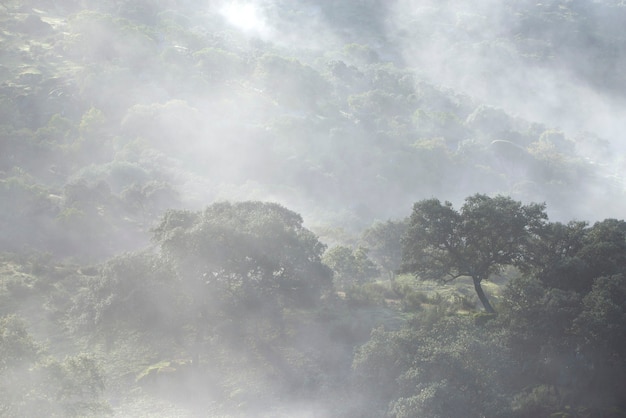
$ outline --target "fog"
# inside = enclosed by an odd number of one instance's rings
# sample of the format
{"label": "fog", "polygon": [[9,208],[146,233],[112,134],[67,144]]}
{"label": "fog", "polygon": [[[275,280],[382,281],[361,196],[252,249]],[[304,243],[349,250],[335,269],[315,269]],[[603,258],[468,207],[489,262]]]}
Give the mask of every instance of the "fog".
{"label": "fog", "polygon": [[[626,214],[626,77],[625,6],[620,1],[372,0],[331,1],[123,0],[7,0],[0,3],[0,279],[0,416],[37,416],[37,404],[51,416],[193,416],[350,417],[462,416],[539,416],[560,413],[579,397],[581,407],[597,413],[613,405],[620,407],[621,369],[591,341],[596,338],[618,354],[621,340],[602,334],[603,325],[617,318],[597,306],[624,307],[613,300],[624,293],[623,222],[605,220]],[[486,271],[486,290],[501,316],[484,316],[468,275],[445,285],[415,280],[416,272],[401,268],[408,218],[415,202],[435,198],[459,208],[474,194],[546,204],[545,242]],[[582,383],[592,375],[604,383],[604,398]],[[557,318],[536,330],[537,319]],[[548,224],[576,220],[587,224]]]}
{"label": "fog", "polygon": [[[524,200],[546,201],[555,220],[566,220],[574,218],[594,221],[609,217],[619,217],[624,210],[623,147],[620,135],[624,127],[624,99],[612,75],[601,77],[621,61],[621,56],[594,71],[593,60],[598,54],[592,38],[607,27],[602,15],[612,12],[608,6],[589,7],[577,3],[551,4],[519,3],[508,5],[486,1],[468,5],[462,2],[395,1],[391,3],[363,2],[349,6],[302,2],[298,7],[268,1],[264,2],[219,2],[206,5],[205,14],[221,16],[229,37],[219,42],[238,42],[237,48],[249,48],[250,42],[261,41],[279,54],[285,53],[323,73],[323,61],[338,59],[362,69],[363,57],[346,56],[344,45],[352,43],[368,46],[382,62],[413,73],[416,83],[426,83],[444,92],[451,91],[465,101],[461,106],[486,105],[501,109],[509,116],[565,133],[566,141],[574,145],[571,157],[580,158],[593,179],[581,178],[571,197],[554,199],[551,193],[540,190],[516,196]],[[218,113],[209,125],[198,125],[197,141],[209,141],[207,154],[218,154],[221,166],[211,170],[211,184],[221,184],[215,194],[199,194],[198,202],[213,198],[241,199],[245,196],[280,201],[304,214],[308,222],[334,222],[328,216],[341,211],[332,200],[323,203],[310,194],[277,189],[257,178],[275,166],[305,159],[324,160],[323,154],[343,153],[336,143],[324,143],[317,133],[308,139],[291,137],[295,149],[286,143],[260,153],[253,148],[259,139],[246,140],[242,137],[257,137],[256,128],[278,118],[299,122],[316,118],[340,119],[351,110],[320,108],[319,98],[313,107],[296,103],[288,96],[301,93],[300,87],[288,88],[279,102],[266,90],[274,87],[254,79],[200,96],[191,96],[206,123],[208,115]],[[368,207],[363,224],[371,220],[402,216],[412,201],[433,195],[459,202],[468,194],[477,191],[488,193],[517,193],[481,179],[459,186],[444,183],[440,190],[406,190],[404,196],[385,197],[391,210],[371,205],[369,196],[353,195],[350,207]],[[541,19],[548,19],[559,11],[564,15],[535,35],[529,22],[534,13]],[[567,16],[580,19],[586,26],[568,27]],[[342,155],[347,165],[360,164],[349,155]],[[298,141],[316,143],[304,150]],[[349,208],[347,216],[364,217]],[[187,188],[197,190],[196,182],[188,181]],[[537,181],[528,176],[517,183]],[[236,32],[243,36],[241,40],[231,39]],[[215,127],[218,118],[224,129]],[[574,203],[582,194],[589,197]],[[584,28],[593,35],[580,34]],[[199,18],[199,27],[208,24]],[[210,109],[202,104],[211,101]],[[366,180],[374,184],[376,178]],[[460,141],[472,138],[455,138]]]}
{"label": "fog", "polygon": [[[556,5],[528,2],[505,5],[500,2],[482,1],[468,5],[463,2],[445,2],[446,7],[441,7],[441,2],[399,1],[391,5],[392,15],[387,28],[393,38],[398,39],[404,61],[433,83],[442,84],[470,95],[485,103],[504,109],[507,113],[563,130],[572,138],[581,133],[594,134],[609,141],[615,153],[624,151],[619,138],[624,126],[624,96],[619,90],[598,88],[602,80],[591,80],[583,75],[593,73],[592,54],[584,50],[590,45],[583,45],[574,57],[569,57],[573,52],[567,50],[580,34],[576,32],[563,34],[564,44],[547,45],[555,49],[547,64],[524,54],[523,45],[511,45],[510,40],[523,33],[520,9],[529,14],[546,12],[551,8],[571,9],[573,16],[584,12],[611,13],[603,7],[599,10],[572,2]],[[600,15],[586,17],[591,27],[590,32],[599,31],[605,22]],[[431,16],[436,16],[438,24],[425,28],[419,25]],[[412,30],[418,36],[399,39],[395,33]],[[541,42],[539,35],[552,38],[543,33],[538,35],[534,42]],[[581,153],[590,152],[581,144]],[[558,47],[566,50],[559,55]]]}
{"label": "fog", "polygon": [[[554,26],[556,34],[538,33],[534,43],[546,42],[554,55],[540,61],[537,57],[525,55],[524,44],[513,45],[510,41],[526,34],[530,39],[527,43],[533,42],[533,32],[524,34],[524,20],[533,14],[554,13],[558,8],[574,16],[582,14],[590,32],[600,32],[607,23],[606,18],[609,13],[623,13],[622,8],[597,7],[570,2],[560,4],[550,3],[519,2],[504,5],[500,2],[482,1],[469,5],[462,2],[430,2],[398,1],[393,4],[386,28],[388,38],[396,40],[404,62],[432,83],[445,86],[469,95],[483,103],[495,106],[514,116],[561,130],[574,142],[577,155],[592,163],[597,173],[609,183],[618,183],[619,198],[606,190],[586,190],[584,194],[591,193],[592,198],[555,215],[560,219],[573,218],[620,217],[624,210],[623,192],[624,182],[624,147],[623,142],[625,102],[620,89],[602,87],[604,77],[611,79],[611,75],[602,74],[604,68],[594,69],[594,46],[583,44],[579,50],[571,51],[578,39],[585,39],[580,27],[569,33],[557,33],[564,28]],[[607,192],[618,199],[594,204],[595,199],[603,200]],[[423,24],[429,21],[437,21],[433,26]]]}

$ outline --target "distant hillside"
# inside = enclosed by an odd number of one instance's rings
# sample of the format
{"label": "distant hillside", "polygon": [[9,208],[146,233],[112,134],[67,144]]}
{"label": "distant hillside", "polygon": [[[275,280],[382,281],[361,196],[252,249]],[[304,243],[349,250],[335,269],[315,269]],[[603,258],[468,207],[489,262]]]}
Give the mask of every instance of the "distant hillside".
{"label": "distant hillside", "polygon": [[[558,74],[594,92],[593,104],[607,95],[617,101],[623,80],[621,65],[624,40],[617,29],[624,18],[624,7],[610,2],[553,2],[540,5],[524,1],[493,9],[482,3],[471,11],[456,2],[411,5],[406,2],[302,2],[213,3],[104,1],[97,4],[79,2],[7,1],[0,10],[3,65],[0,69],[1,221],[8,232],[3,247],[71,248],[87,227],[94,242],[80,251],[113,253],[145,241],[145,231],[167,207],[197,208],[216,200],[273,199],[299,211],[313,224],[359,229],[378,219],[405,216],[414,201],[436,195],[456,202],[470,192],[503,193],[525,201],[546,201],[554,219],[612,217],[624,210],[623,159],[616,151],[617,138],[569,130],[584,104],[560,101],[557,90],[549,107],[546,101]],[[553,114],[560,106],[572,116]],[[531,76],[524,90],[522,75]]]}

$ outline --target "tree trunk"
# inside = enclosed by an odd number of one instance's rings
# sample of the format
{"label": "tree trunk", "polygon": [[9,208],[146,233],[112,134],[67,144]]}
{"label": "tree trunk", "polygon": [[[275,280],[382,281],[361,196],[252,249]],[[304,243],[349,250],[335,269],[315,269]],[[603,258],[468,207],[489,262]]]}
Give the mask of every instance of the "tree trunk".
{"label": "tree trunk", "polygon": [[483,290],[481,284],[482,279],[480,277],[474,276],[473,279],[474,287],[479,299],[483,305],[486,312],[491,313],[495,313],[495,311],[493,307],[492,307]]}

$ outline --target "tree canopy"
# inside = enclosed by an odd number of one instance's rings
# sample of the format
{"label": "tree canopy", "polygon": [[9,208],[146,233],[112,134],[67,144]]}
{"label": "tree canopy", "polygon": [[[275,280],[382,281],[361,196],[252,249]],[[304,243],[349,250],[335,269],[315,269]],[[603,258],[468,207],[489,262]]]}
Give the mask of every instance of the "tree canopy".
{"label": "tree canopy", "polygon": [[385,222],[376,222],[364,231],[361,237],[362,245],[368,248],[370,258],[374,261],[393,278],[395,273],[399,270],[402,260],[402,239],[407,229],[408,219],[400,220],[388,220]]}
{"label": "tree canopy", "polygon": [[504,196],[491,197],[479,194],[467,198],[460,211],[456,211],[450,202],[441,203],[438,199],[429,199],[415,203],[409,222],[409,227],[403,242],[403,271],[412,273],[423,279],[450,281],[462,276],[468,276],[472,278],[477,295],[487,312],[495,312],[481,287],[481,282],[507,265],[520,266],[528,261],[528,251],[530,240],[539,232],[547,218],[544,204],[532,204],[526,205]]}
{"label": "tree canopy", "polygon": [[231,322],[228,333],[238,338],[249,326],[261,327],[268,324],[273,330],[282,328],[282,308],[290,306],[314,306],[332,286],[332,271],[320,261],[325,247],[312,232],[305,228],[300,215],[275,203],[249,201],[234,203],[226,202],[216,203],[199,212],[179,210],[168,211],[153,232],[153,241],[159,245],[162,255],[175,273],[182,299],[187,301],[187,314],[195,329],[193,352],[194,364],[198,364],[205,338],[219,334],[220,323]]}
{"label": "tree canopy", "polygon": [[326,251],[323,258],[324,263],[332,269],[334,274],[334,283],[336,288],[344,288],[349,286],[362,284],[372,280],[378,276],[379,272],[375,265],[368,256],[368,250],[362,246],[354,249],[344,246],[335,246]]}
{"label": "tree canopy", "polygon": [[276,203],[244,202],[235,203],[223,202],[213,204],[201,212],[179,211],[170,211],[165,214],[160,223],[154,230],[153,240],[159,245],[164,255],[172,262],[184,284],[190,286],[201,294],[221,292],[233,298],[270,297],[276,302],[313,302],[332,284],[330,270],[320,262],[325,247],[312,232],[305,228],[300,215]]}

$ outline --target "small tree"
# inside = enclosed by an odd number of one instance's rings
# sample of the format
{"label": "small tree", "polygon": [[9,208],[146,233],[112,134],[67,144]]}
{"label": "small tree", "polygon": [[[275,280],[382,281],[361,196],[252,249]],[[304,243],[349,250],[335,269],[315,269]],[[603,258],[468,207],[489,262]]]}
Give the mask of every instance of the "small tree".
{"label": "small tree", "polygon": [[376,222],[372,226],[365,230],[361,237],[361,241],[364,246],[369,249],[368,256],[374,261],[386,272],[391,280],[393,280],[395,273],[400,267],[402,260],[402,244],[401,240],[407,230],[408,224],[408,218],[401,220],[389,220],[385,222]]}
{"label": "small tree", "polygon": [[527,248],[531,238],[539,232],[547,218],[544,204],[534,204],[524,205],[508,197],[498,196],[492,198],[485,195],[477,194],[467,198],[460,211],[456,211],[450,202],[441,203],[438,199],[423,200],[415,204],[409,222],[408,232],[403,241],[403,260],[402,271],[412,273],[423,279],[433,279],[447,282],[463,276],[468,276],[472,278],[475,290],[486,311],[491,313],[495,312],[482,288],[481,282],[507,265],[521,266],[528,262],[528,253]]}
{"label": "small tree", "polygon": [[345,246],[335,246],[327,251],[324,255],[323,260],[334,272],[335,285],[341,288],[344,288],[350,285],[360,285],[372,280],[378,276],[379,272],[374,263],[368,257],[368,253],[367,248],[359,247],[355,250]]}

